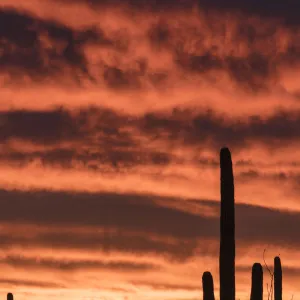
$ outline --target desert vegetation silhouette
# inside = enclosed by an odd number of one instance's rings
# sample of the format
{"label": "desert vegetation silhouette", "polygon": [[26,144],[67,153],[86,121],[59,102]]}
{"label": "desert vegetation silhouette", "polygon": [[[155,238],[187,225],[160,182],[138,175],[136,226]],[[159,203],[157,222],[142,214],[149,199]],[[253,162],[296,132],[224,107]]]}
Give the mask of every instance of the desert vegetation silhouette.
{"label": "desert vegetation silhouette", "polygon": [[[234,185],[234,180],[232,162],[230,150],[226,147],[225,147],[220,150],[220,190],[221,194],[220,227],[220,251],[219,258],[220,300],[235,300],[235,208]],[[280,257],[276,256],[274,259],[274,272],[272,272],[266,263],[263,255],[263,260],[271,278],[271,283],[269,289],[267,284],[268,300],[272,300],[274,295],[274,300],[282,300],[282,270]],[[263,269],[261,264],[257,262],[252,265],[252,274],[250,300],[263,300]],[[211,273],[205,270],[202,277],[203,300],[215,300],[213,277]],[[7,300],[13,300],[14,298],[13,293],[7,293]]]}
{"label": "desert vegetation silhouette", "polygon": [[[234,180],[231,154],[228,148],[221,148],[220,155],[220,182],[221,198],[220,221],[220,253],[219,258],[220,300],[235,300],[235,208],[234,185]],[[274,272],[271,272],[263,257],[264,263],[271,276],[271,283],[268,289],[268,300],[273,299],[273,291],[274,293],[274,300],[282,300],[282,270],[280,257],[276,256],[274,259]],[[261,263],[255,262],[252,267],[252,274],[250,300],[263,300],[263,269]],[[203,296],[203,300],[215,300],[213,278],[212,273],[205,271],[202,276]],[[273,287],[273,280],[274,282],[274,290]]]}

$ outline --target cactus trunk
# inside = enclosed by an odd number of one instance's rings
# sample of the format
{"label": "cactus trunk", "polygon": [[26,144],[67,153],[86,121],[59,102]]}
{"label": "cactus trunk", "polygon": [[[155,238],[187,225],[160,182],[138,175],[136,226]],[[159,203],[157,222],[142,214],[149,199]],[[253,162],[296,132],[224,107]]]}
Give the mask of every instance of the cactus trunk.
{"label": "cactus trunk", "polygon": [[203,295],[203,300],[215,300],[214,295],[214,289],[213,278],[210,272],[204,272],[202,277]]}
{"label": "cactus trunk", "polygon": [[8,293],[7,296],[7,300],[13,300],[13,294],[12,293]]}
{"label": "cactus trunk", "polygon": [[220,252],[219,265],[220,287],[220,300],[235,300],[235,222],[234,199],[234,182],[232,166],[231,154],[228,148],[222,148],[220,152],[221,181],[221,207],[220,230]]}
{"label": "cactus trunk", "polygon": [[282,300],[282,272],[281,261],[279,257],[278,256],[274,258],[274,300]]}
{"label": "cactus trunk", "polygon": [[260,263],[254,263],[252,269],[252,280],[251,293],[250,300],[263,300],[263,271],[262,267]]}

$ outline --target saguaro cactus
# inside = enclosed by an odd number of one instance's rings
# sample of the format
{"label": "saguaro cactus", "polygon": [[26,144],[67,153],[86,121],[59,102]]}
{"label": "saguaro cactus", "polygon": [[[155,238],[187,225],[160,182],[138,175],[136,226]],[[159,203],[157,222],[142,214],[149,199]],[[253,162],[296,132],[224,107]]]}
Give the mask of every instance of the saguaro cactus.
{"label": "saguaro cactus", "polygon": [[12,293],[8,293],[7,296],[7,300],[13,300],[13,294]]}
{"label": "saguaro cactus", "polygon": [[254,263],[252,269],[252,280],[251,293],[250,300],[262,300],[263,298],[263,269],[260,263]]}
{"label": "saguaro cactus", "polygon": [[220,287],[220,300],[235,300],[235,221],[234,198],[234,182],[232,166],[231,154],[228,148],[222,148],[220,152],[221,183],[221,206],[220,229],[220,250],[219,265]]}
{"label": "saguaro cactus", "polygon": [[215,300],[214,295],[214,289],[213,278],[211,274],[212,273],[205,271],[207,272],[204,272],[202,277],[203,295],[203,300]]}
{"label": "saguaro cactus", "polygon": [[279,257],[277,255],[274,259],[274,300],[282,300],[282,272],[281,261]]}

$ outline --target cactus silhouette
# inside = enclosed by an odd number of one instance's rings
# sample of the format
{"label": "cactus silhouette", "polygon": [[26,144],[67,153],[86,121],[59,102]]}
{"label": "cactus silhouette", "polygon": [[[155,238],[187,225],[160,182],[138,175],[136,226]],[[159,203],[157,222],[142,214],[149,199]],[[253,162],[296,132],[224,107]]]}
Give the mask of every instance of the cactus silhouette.
{"label": "cactus silhouette", "polygon": [[12,293],[8,293],[7,296],[7,300],[13,300],[13,294]]}
{"label": "cactus silhouette", "polygon": [[221,183],[221,200],[220,233],[220,252],[219,265],[220,287],[220,300],[235,300],[235,222],[234,199],[234,182],[232,166],[231,154],[228,148],[222,148],[220,152]]}
{"label": "cactus silhouette", "polygon": [[274,259],[274,300],[282,300],[282,272],[281,261],[279,257],[277,255]]}
{"label": "cactus silhouette", "polygon": [[[235,211],[234,188],[234,180],[231,154],[228,148],[222,148],[220,152],[220,190],[221,194],[220,225],[220,246],[219,267],[220,289],[220,300],[235,300]],[[252,267],[252,280],[250,300],[263,300],[263,269],[261,263],[254,263]],[[270,294],[272,294],[272,288],[273,276],[274,274],[274,300],[282,300],[282,270],[280,257],[276,256],[274,259],[274,273],[272,274],[266,263],[265,264],[267,269],[272,277],[271,284]],[[215,300],[213,278],[210,272],[206,271],[202,275],[203,300]],[[12,293],[7,293],[7,300],[13,300],[14,298]]]}
{"label": "cactus silhouette", "polygon": [[211,274],[212,273],[205,271],[207,272],[204,272],[202,277],[203,295],[203,300],[215,300],[214,295],[214,289],[213,278]]}
{"label": "cactus silhouette", "polygon": [[252,280],[251,293],[250,300],[262,300],[263,298],[263,269],[260,263],[254,263],[252,269]]}

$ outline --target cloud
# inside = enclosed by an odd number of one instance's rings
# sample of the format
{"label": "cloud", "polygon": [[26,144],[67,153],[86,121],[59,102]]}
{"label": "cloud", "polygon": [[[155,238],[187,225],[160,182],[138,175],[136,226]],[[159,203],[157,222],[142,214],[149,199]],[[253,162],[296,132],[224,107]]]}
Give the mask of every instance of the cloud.
{"label": "cloud", "polygon": [[[300,119],[298,111],[286,111],[280,110],[269,116],[255,115],[248,117],[234,117],[220,113],[216,110],[181,109],[176,107],[173,111],[151,112],[139,116],[119,111],[104,109],[96,109],[92,107],[75,110],[61,109],[32,111],[28,110],[2,111],[0,140],[2,144],[0,151],[0,159],[2,174],[0,184],[5,189],[52,189],[50,190],[155,194],[159,196],[173,196],[193,198],[198,197],[212,199],[217,199],[219,162],[216,150],[225,145],[230,147],[237,162],[235,167],[238,199],[242,202],[256,204],[271,207],[300,209],[296,200],[299,194],[298,176],[300,171],[296,150],[299,143],[298,124]],[[270,196],[274,201],[270,205],[263,200]],[[287,201],[280,201],[283,196]]]}
{"label": "cloud", "polygon": [[231,0],[225,3],[220,0],[215,0],[211,1],[205,0],[199,0],[199,5],[203,7],[208,7],[213,8],[220,11],[240,11],[245,13],[249,15],[254,14],[263,17],[275,18],[279,18],[283,20],[286,24],[291,25],[299,25],[299,20],[296,16],[295,11],[300,8],[299,3],[291,0],[289,1],[280,0],[275,3],[269,0],[258,1],[256,0],[245,1]]}
{"label": "cloud", "polygon": [[216,55],[209,51],[199,54],[192,54],[181,52],[177,54],[176,62],[183,70],[194,73],[203,74],[213,71],[221,72],[220,71],[227,73],[239,86],[243,86],[244,89],[251,91],[263,91],[268,89],[269,79],[273,77],[276,74],[271,61],[268,57],[262,54],[253,52],[244,57],[228,56],[224,58]]}
{"label": "cloud", "polygon": [[135,280],[131,282],[132,284],[140,286],[145,286],[150,287],[156,290],[199,290],[200,288],[199,286],[193,285],[182,285],[178,284],[162,283],[150,282],[139,280]]}
{"label": "cloud", "polygon": [[[297,2],[290,0],[288,1],[280,0],[274,3],[269,0],[258,1],[256,0],[245,1],[231,0],[224,2],[221,0],[214,0],[210,1],[206,0],[189,0],[185,1],[177,0],[174,1],[166,0],[157,1],[153,0],[144,0],[140,1],[136,0],[128,0],[124,1],[116,0],[111,1],[107,0],[76,0],[76,2],[80,2],[95,7],[104,7],[120,5],[128,6],[132,9],[151,11],[181,11],[185,9],[188,10],[192,9],[196,5],[205,9],[213,9],[219,11],[239,11],[248,14],[256,14],[263,17],[270,17],[272,18],[277,17],[281,18],[288,23],[298,25],[298,20],[296,12],[299,7]],[[70,4],[74,1],[66,0],[53,0],[67,4]]]}
{"label": "cloud", "polygon": [[[151,201],[151,197],[134,195],[102,194],[94,195],[90,194],[71,194],[59,193],[37,192],[33,193],[11,192],[1,191],[1,201],[5,209],[0,214],[0,221],[8,222],[13,219],[19,222],[50,225],[50,224],[90,226],[112,228],[121,228],[125,230],[141,232],[144,234],[157,234],[168,237],[185,238],[190,238],[210,236],[217,228],[211,218],[201,217],[171,208],[161,207]],[[206,233],[206,228],[210,228],[211,233]],[[156,222],[152,222],[155,216]]]}
{"label": "cloud", "polygon": [[[250,92],[265,92],[270,90],[272,86],[280,84],[281,67],[286,66],[291,67],[291,64],[299,63],[299,49],[296,38],[300,25],[292,8],[299,8],[295,2],[286,3],[282,0],[272,5],[268,5],[268,0],[258,2],[254,0],[248,1],[238,1],[234,0],[224,3],[218,0],[212,1],[201,0],[197,1],[142,1],[90,1],[78,0],[77,2],[91,7],[105,9],[110,12],[116,7],[123,8],[123,16],[128,16],[128,12],[143,15],[148,21],[147,26],[141,25],[144,30],[140,43],[147,47],[145,40],[149,40],[151,46],[146,53],[148,60],[148,72],[151,72],[153,61],[152,57],[166,50],[172,58],[172,64],[166,64],[170,77],[175,74],[177,82],[182,81],[183,75],[189,78],[196,75],[200,81],[205,78],[212,83],[216,83],[222,77],[229,77],[235,85],[235,89],[240,89]],[[145,87],[139,77],[124,65],[124,69],[115,65],[107,71],[113,79],[114,83],[111,87]],[[135,33],[130,28],[127,32],[128,38],[131,42],[128,49],[134,50]],[[132,54],[131,58],[132,64],[139,57]],[[65,4],[71,3],[68,1],[59,0]],[[178,22],[173,22],[173,17],[178,18]],[[155,21],[153,14],[158,16]],[[216,26],[209,26],[212,22]]]}
{"label": "cloud", "polygon": [[[188,255],[192,255],[197,247],[201,245],[201,239],[218,239],[218,214],[219,204],[213,201],[195,200],[181,205],[185,209],[176,208],[176,202],[181,203],[179,199],[174,202],[163,198],[157,198],[153,196],[124,195],[112,194],[77,194],[46,192],[37,192],[33,193],[1,191],[1,204],[3,208],[0,214],[0,221],[4,224],[13,220],[18,223],[41,225],[69,226],[71,228],[75,226],[95,228],[95,232],[78,236],[68,233],[58,232],[37,234],[36,239],[39,244],[45,243],[59,246],[65,245],[89,247],[101,247],[105,250],[114,248],[119,249],[126,248],[139,251],[156,251],[163,253],[169,252],[173,255],[181,255],[180,250],[172,250],[171,247],[180,247],[181,243],[186,243]],[[299,213],[284,211],[237,203],[236,208],[236,231],[237,239],[245,242],[266,243],[274,244],[283,242],[287,245],[296,247],[298,245],[296,225],[299,221]],[[96,232],[98,227],[107,230],[118,230],[105,236]],[[190,205],[200,205],[197,213],[187,210]],[[206,216],[207,211],[206,207],[214,210],[217,214]],[[23,243],[27,241],[16,237],[16,241]],[[159,239],[160,236],[168,239],[164,241]],[[255,219],[255,223],[249,226],[253,219]],[[9,240],[13,243],[13,238]]]}
{"label": "cloud", "polygon": [[[186,1],[177,1],[165,0],[158,2],[154,0],[144,0],[140,1],[136,0],[128,0],[124,1],[116,0],[111,1],[107,0],[93,0],[89,1],[85,0],[75,0],[76,2],[83,3],[89,5],[93,7],[113,7],[117,5],[122,6],[122,4],[126,6],[126,5],[132,7],[130,8],[145,9],[155,10],[160,9],[170,9],[174,8],[176,9],[191,8],[195,2],[190,0]],[[73,2],[69,0],[53,0],[63,3],[67,4],[71,4]]]}
{"label": "cloud", "polygon": [[[62,160],[74,158],[82,161],[95,160],[103,161],[106,156],[106,162],[129,162],[135,164],[142,163],[144,159],[154,164],[168,164],[172,158],[172,154],[162,147],[158,152],[143,144],[144,139],[148,140],[150,146],[153,141],[161,141],[167,146],[175,143],[179,146],[195,146],[200,144],[212,149],[216,149],[226,144],[232,148],[243,149],[258,143],[262,146],[268,148],[285,146],[284,141],[297,145],[299,141],[299,132],[295,129],[299,128],[300,116],[299,111],[279,111],[268,117],[254,115],[248,118],[242,118],[236,119],[226,115],[222,115],[211,110],[198,111],[175,109],[171,112],[149,113],[139,117],[107,110],[95,109],[85,109],[74,111],[60,109],[49,111],[9,111],[0,113],[1,127],[0,139],[4,143],[15,140],[19,140],[36,144],[51,145],[56,145],[56,149],[45,150],[45,152],[35,151],[27,153],[28,157],[39,157],[44,161]],[[7,158],[26,158],[26,154],[22,153],[22,149],[10,149]],[[77,151],[73,148],[61,148],[60,144],[70,142],[77,145]],[[89,145],[92,153],[87,149],[80,153],[80,145]],[[142,157],[139,163],[137,157]],[[101,147],[95,148],[96,144]]]}
{"label": "cloud", "polygon": [[1,127],[1,134],[0,139],[4,142],[12,138],[21,139],[43,144],[52,143],[58,143],[63,140],[64,141],[75,139],[73,138],[79,139],[81,135],[79,128],[71,117],[67,112],[62,110],[46,111],[13,111],[5,112],[0,113]]}
{"label": "cloud", "polygon": [[[222,6],[218,1],[211,3],[204,1],[163,1],[158,3],[152,1],[112,1],[76,1],[90,7],[89,12],[98,13],[102,19],[101,10],[93,9],[100,7],[113,17],[117,15],[116,7],[127,7],[117,14],[121,16],[119,28],[113,27],[104,17],[102,22],[97,22],[93,17],[87,26],[78,28],[68,23],[68,18],[55,20],[55,15],[47,18],[38,17],[31,13],[12,8],[1,10],[4,28],[12,27],[9,22],[14,22],[14,32],[3,30],[2,35],[2,73],[7,74],[14,80],[18,80],[19,84],[26,78],[42,84],[45,79],[60,86],[67,86],[71,83],[82,87],[91,86],[121,93],[128,90],[150,91],[154,89],[159,91],[178,84],[195,79],[201,83],[209,82],[216,84],[222,83],[224,78],[232,82],[236,88],[247,92],[269,92],[273,86],[281,86],[280,76],[283,67],[290,68],[299,62],[299,48],[297,42],[297,28],[292,29],[283,22],[266,19],[261,21],[260,14],[249,19],[233,11],[230,1],[227,6],[230,16],[230,23],[224,18],[220,18]],[[135,10],[145,17],[138,30],[132,26],[133,20],[130,16]],[[70,2],[61,0],[64,9],[71,9]],[[244,1],[239,6],[244,13],[249,1]],[[199,3],[199,11],[191,10]],[[178,18],[178,22],[172,22],[174,14]],[[206,10],[216,6],[220,9]],[[213,22],[217,22],[215,26],[208,26]],[[58,1],[52,1],[53,5]],[[162,63],[158,64],[159,59]]]}
{"label": "cloud", "polygon": [[31,269],[54,269],[64,271],[70,271],[90,269],[104,269],[112,271],[131,272],[135,272],[140,271],[144,272],[159,269],[159,266],[152,265],[148,263],[141,263],[116,261],[112,261],[104,262],[106,261],[86,260],[57,260],[50,258],[40,258],[16,256],[8,256],[0,260],[0,264],[6,264],[12,266],[16,268]]}
{"label": "cloud", "polygon": [[[46,249],[50,247],[57,250],[71,250],[88,251],[92,252],[99,251],[108,254],[118,252],[130,255],[144,256],[146,254],[162,257],[168,261],[179,262],[183,262],[189,259],[195,254],[198,243],[195,241],[186,239],[180,240],[171,240],[147,235],[141,232],[132,233],[126,229],[119,228],[112,232],[111,228],[103,227],[97,227],[105,230],[99,233],[97,229],[91,230],[86,230],[83,234],[76,233],[77,229],[69,226],[68,232],[63,232],[59,229],[47,230],[35,233],[35,228],[31,228],[31,232],[36,234],[32,237],[15,235],[14,237],[7,234],[1,235],[3,243],[3,249],[8,249],[12,246],[24,248],[29,244],[34,248]],[[199,253],[207,254],[212,247],[202,247],[202,249],[197,251]]]}
{"label": "cloud", "polygon": [[[0,11],[0,25],[2,29],[0,33],[0,45],[1,53],[0,60],[1,72],[10,76],[10,82],[18,81],[22,83],[24,77],[28,77],[37,82],[56,79],[62,80],[65,72],[69,69],[69,76],[78,81],[76,77],[82,74],[87,77],[89,77],[87,62],[83,49],[87,44],[96,44],[106,46],[110,45],[110,40],[105,37],[102,32],[93,28],[88,28],[77,31],[63,24],[49,20],[43,20],[27,12],[7,8]],[[4,28],[10,28],[9,30]]]}
{"label": "cloud", "polygon": [[134,70],[130,71],[131,70],[123,70],[117,67],[115,67],[107,66],[104,71],[103,77],[109,88],[116,89],[131,88],[129,87],[136,88],[140,88],[141,84],[138,77],[142,74],[140,74]]}
{"label": "cloud", "polygon": [[0,283],[10,287],[26,287],[49,288],[64,288],[64,286],[60,284],[49,282],[42,281],[38,281],[18,279],[12,279],[0,278]]}
{"label": "cloud", "polygon": [[168,140],[175,140],[190,144],[201,144],[205,143],[208,147],[219,148],[226,144],[233,148],[235,147],[240,148],[246,147],[254,141],[268,145],[275,145],[281,147],[283,140],[288,140],[298,142],[298,131],[293,129],[298,128],[299,116],[298,112],[288,113],[290,112],[278,112],[271,116],[264,119],[260,116],[254,115],[246,119],[235,119],[217,115],[214,111],[202,112],[194,114],[190,110],[185,111],[175,110],[170,114],[153,114],[149,113],[142,121],[142,128],[146,133],[156,137],[163,137]]}

